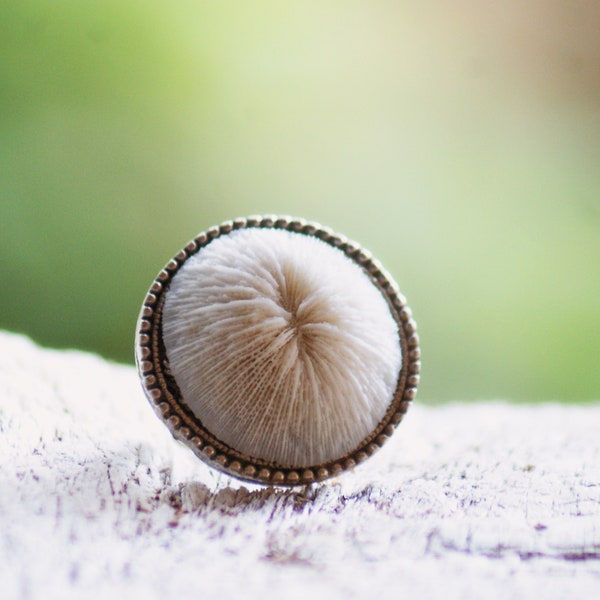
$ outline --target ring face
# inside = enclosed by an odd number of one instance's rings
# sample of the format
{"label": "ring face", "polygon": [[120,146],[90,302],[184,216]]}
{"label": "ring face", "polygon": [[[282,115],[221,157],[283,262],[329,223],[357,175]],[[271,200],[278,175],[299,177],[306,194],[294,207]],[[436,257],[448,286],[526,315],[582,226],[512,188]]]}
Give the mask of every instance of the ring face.
{"label": "ring face", "polygon": [[416,394],[420,367],[420,347],[414,319],[395,283],[372,256],[355,243],[320,226],[300,219],[266,216],[229,221],[198,235],[161,270],[144,300],[136,332],[136,361],[146,397],[173,434],[206,463],[239,479],[271,485],[299,485],[327,479],[365,460],[385,443],[403,417]]}

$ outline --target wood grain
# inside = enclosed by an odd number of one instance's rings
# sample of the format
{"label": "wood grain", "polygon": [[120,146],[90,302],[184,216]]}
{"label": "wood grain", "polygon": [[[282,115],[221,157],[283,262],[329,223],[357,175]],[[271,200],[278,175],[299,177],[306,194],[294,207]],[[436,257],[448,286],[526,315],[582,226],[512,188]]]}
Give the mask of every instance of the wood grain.
{"label": "wood grain", "polygon": [[377,455],[350,473],[320,485],[297,490],[254,487],[217,475],[172,439],[145,401],[133,368],[111,364],[85,353],[42,350],[25,338],[0,332],[0,597],[9,599],[104,598],[244,597],[325,598],[409,597],[418,598],[592,598],[600,595],[600,404],[571,407],[558,404],[519,406],[500,402],[429,407],[416,404],[394,437]]}

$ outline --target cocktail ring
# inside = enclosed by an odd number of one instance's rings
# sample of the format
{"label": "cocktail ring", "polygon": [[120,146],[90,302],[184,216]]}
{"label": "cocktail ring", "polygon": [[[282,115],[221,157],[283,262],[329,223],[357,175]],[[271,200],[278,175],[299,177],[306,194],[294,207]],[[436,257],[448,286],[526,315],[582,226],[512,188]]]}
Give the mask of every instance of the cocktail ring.
{"label": "cocktail ring", "polygon": [[268,216],[231,220],[198,235],[161,270],[144,300],[136,331],[136,360],[145,393],[158,416],[166,423],[174,436],[212,466],[242,480],[275,485],[298,485],[323,480],[361,463],[386,442],[414,399],[419,378],[420,352],[415,320],[393,281],[373,256],[356,244],[320,225],[295,218]]}

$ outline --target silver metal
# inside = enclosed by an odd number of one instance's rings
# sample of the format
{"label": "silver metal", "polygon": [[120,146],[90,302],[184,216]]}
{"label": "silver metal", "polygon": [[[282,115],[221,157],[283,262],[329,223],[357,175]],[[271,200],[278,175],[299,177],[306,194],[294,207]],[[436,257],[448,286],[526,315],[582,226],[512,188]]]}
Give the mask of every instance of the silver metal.
{"label": "silver metal", "polygon": [[[136,331],[135,352],[136,362],[144,391],[155,412],[165,423],[175,438],[187,445],[201,459],[213,467],[237,478],[257,483],[288,486],[308,484],[334,476],[364,461],[387,441],[403,418],[416,395],[420,369],[420,354],[419,339],[412,314],[393,279],[371,255],[357,244],[316,223],[296,218],[269,215],[244,218],[228,221],[199,234],[169,261],[152,283],[143,303]],[[214,239],[236,230],[250,228],[268,228],[283,229],[318,238],[343,252],[364,270],[383,295],[398,326],[402,357],[402,365],[395,394],[383,419],[355,450],[330,462],[301,468],[277,464],[246,455],[216,438],[186,405],[170,369],[162,337],[162,310],[171,280],[188,258],[200,251]]]}

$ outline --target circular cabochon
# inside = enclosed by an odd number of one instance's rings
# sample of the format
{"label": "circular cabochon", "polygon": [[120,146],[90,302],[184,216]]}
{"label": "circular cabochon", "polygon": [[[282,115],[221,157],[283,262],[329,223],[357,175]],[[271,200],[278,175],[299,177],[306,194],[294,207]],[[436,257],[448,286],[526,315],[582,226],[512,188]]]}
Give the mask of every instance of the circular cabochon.
{"label": "circular cabochon", "polygon": [[420,354],[416,325],[394,282],[377,261],[356,244],[318,225],[297,218],[253,217],[227,222],[198,235],[165,266],[151,286],[143,305],[137,331],[136,358],[146,396],[175,436],[213,466],[243,480],[280,485],[296,485],[326,479],[365,460],[388,439],[414,399],[419,376]]}

